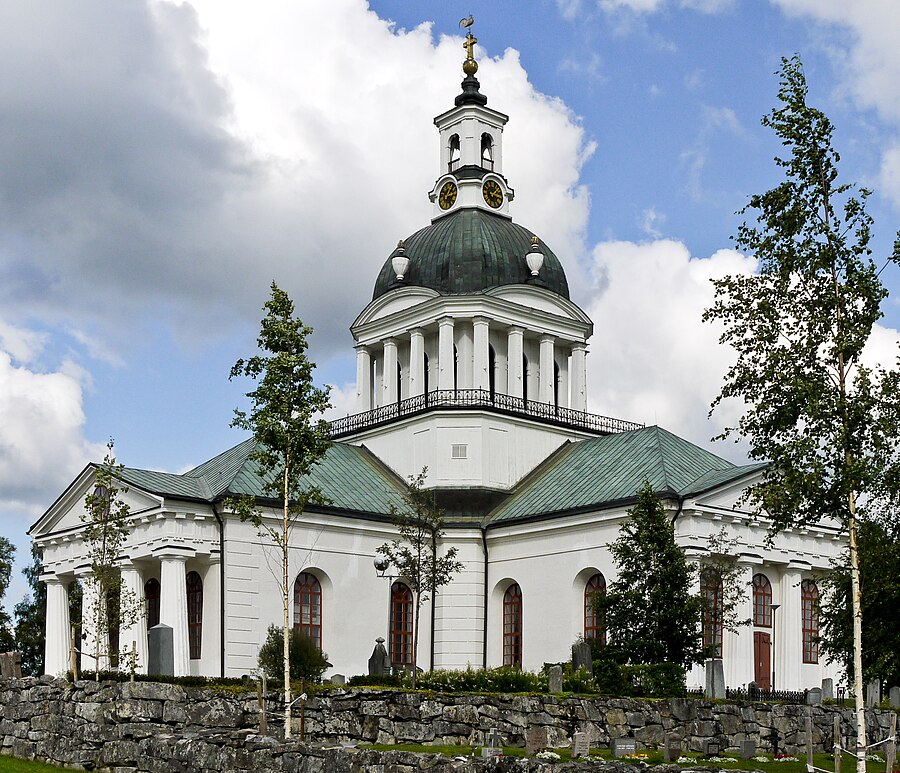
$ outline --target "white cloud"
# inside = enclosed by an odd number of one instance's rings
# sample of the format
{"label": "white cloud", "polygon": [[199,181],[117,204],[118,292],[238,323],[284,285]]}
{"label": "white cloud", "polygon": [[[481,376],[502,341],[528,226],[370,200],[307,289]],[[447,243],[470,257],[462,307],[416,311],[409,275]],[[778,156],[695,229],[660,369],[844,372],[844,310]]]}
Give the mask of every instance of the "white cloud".
{"label": "white cloud", "polygon": [[640,220],[640,227],[648,236],[654,239],[658,239],[662,236],[662,232],[658,228],[666,222],[666,216],[658,211],[654,208],[648,208],[643,211]]}
{"label": "white cloud", "polygon": [[[585,309],[595,322],[589,357],[590,411],[661,426],[702,445],[738,417],[734,405],[723,406],[710,421],[705,420],[712,400],[716,397],[732,357],[730,350],[718,345],[719,328],[701,321],[702,312],[713,302],[713,289],[709,279],[737,273],[749,273],[755,269],[755,260],[732,250],[720,250],[707,258],[692,258],[685,244],[670,240],[658,240],[646,243],[606,242],[596,245],[593,252],[593,268],[598,290]],[[740,453],[722,445],[716,452],[740,459]]]}

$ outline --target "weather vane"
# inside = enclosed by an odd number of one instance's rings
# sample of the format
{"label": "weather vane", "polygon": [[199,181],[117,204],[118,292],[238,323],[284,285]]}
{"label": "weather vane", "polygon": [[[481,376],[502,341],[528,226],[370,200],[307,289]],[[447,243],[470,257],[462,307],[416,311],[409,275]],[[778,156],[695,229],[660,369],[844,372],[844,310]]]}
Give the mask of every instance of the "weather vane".
{"label": "weather vane", "polygon": [[471,14],[466,18],[461,19],[459,23],[460,27],[467,30],[467,35],[463,46],[467,52],[466,60],[463,65],[463,69],[466,75],[473,76],[478,69],[478,65],[474,57],[474,47],[478,40],[473,35],[471,29],[474,23],[474,18]]}

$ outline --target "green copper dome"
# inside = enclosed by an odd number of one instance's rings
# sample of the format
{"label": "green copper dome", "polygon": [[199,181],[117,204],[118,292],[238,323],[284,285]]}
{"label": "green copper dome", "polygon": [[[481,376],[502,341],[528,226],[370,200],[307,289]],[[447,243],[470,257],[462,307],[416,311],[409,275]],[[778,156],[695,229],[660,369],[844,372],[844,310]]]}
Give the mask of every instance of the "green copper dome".
{"label": "green copper dome", "polygon": [[390,255],[380,271],[374,287],[373,300],[393,290],[409,286],[428,287],[444,295],[477,293],[497,286],[523,284],[545,288],[568,299],[569,293],[566,277],[558,258],[541,240],[540,247],[545,259],[538,276],[532,276],[525,262],[525,256],[531,248],[532,232],[503,217],[477,209],[461,209],[455,213],[441,218],[406,239],[403,246],[410,261],[403,280],[398,282],[391,262],[397,250]]}

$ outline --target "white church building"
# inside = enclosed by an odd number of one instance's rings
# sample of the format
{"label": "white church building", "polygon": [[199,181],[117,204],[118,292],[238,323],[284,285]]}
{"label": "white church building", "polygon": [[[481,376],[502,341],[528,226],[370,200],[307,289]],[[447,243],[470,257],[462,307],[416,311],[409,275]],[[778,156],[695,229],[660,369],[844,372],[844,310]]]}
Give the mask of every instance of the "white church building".
{"label": "white church building", "polygon": [[[706,626],[706,637],[720,639],[726,683],[734,688],[753,683],[785,689],[811,687],[839,672],[817,652],[816,583],[846,543],[837,528],[827,524],[786,531],[767,545],[767,521],[739,505],[741,492],[761,474],[762,464],[737,466],[657,426],[645,426],[587,413],[586,368],[592,320],[572,301],[562,263],[544,241],[510,217],[514,195],[503,166],[503,133],[508,117],[489,106],[479,87],[469,34],[462,90],[451,109],[434,118],[440,140],[439,176],[429,194],[435,210],[431,223],[399,243],[377,274],[372,300],[351,325],[357,353],[358,413],[332,422],[333,446],[309,476],[332,503],[326,507],[310,506],[292,536],[293,621],[326,652],[336,674],[364,673],[377,636],[385,638],[392,663],[410,663],[412,594],[403,577],[379,576],[372,564],[378,547],[392,538],[391,505],[400,505],[406,479],[428,467],[427,483],[446,515],[445,545],[454,545],[465,568],[422,609],[419,666],[450,669],[510,664],[530,669],[567,659],[575,638],[605,636],[590,602],[617,574],[608,549],[646,479],[670,510],[679,545],[702,565],[710,536],[727,527],[748,593],[739,617],[752,621],[735,633]],[[282,616],[274,550],[224,505],[229,497],[250,494],[275,517],[277,503],[265,498],[249,439],[183,474],[124,468],[132,525],[121,558],[122,585],[145,601],[146,616],[118,635],[121,648],[136,647],[139,670],[147,667],[147,628],[162,622],[173,629],[176,675],[240,676],[254,670],[267,627]],[[69,588],[90,570],[81,535],[85,496],[95,488],[96,465],[88,465],[29,531],[42,553],[47,594],[46,673],[69,670]],[[689,685],[703,684],[702,667],[689,674]]]}

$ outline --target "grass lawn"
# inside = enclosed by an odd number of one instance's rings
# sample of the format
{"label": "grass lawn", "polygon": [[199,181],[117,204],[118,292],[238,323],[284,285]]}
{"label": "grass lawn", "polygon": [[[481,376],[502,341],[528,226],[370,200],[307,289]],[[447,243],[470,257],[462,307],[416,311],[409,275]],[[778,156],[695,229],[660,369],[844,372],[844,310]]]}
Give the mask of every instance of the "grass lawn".
{"label": "grass lawn", "polygon": [[19,759],[8,756],[0,755],[0,773],[48,773],[62,769],[45,763]]}

